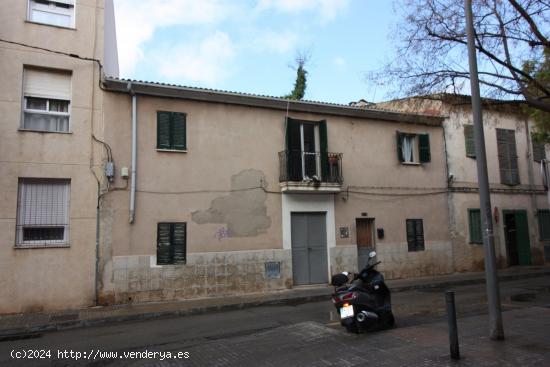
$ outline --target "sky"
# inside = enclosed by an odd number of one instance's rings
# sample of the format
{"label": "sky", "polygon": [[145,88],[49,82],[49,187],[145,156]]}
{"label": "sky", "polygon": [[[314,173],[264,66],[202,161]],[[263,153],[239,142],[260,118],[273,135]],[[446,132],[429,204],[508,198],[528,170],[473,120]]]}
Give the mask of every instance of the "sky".
{"label": "sky", "polygon": [[365,73],[377,69],[392,58],[393,50],[389,35],[397,22],[391,0],[140,0],[115,0],[115,12],[120,70],[120,77],[125,78],[272,96],[282,96],[291,92],[297,74],[292,66],[298,53],[310,55],[306,67],[308,74],[305,100],[347,104],[356,100],[381,101],[387,97],[385,86],[366,82]]}

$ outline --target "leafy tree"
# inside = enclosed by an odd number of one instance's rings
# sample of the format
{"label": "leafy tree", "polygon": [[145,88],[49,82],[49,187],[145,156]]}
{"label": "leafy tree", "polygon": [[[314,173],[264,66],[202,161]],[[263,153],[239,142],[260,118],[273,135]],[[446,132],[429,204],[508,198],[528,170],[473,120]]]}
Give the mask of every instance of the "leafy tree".
{"label": "leafy tree", "polygon": [[307,86],[307,72],[305,66],[309,58],[308,54],[302,53],[296,56],[295,61],[296,74],[296,78],[293,91],[289,94],[285,95],[284,98],[295,100],[303,100]]}
{"label": "leafy tree", "polygon": [[[483,97],[523,100],[535,116],[550,113],[550,63],[547,57],[550,53],[550,1],[540,0],[473,0],[474,25],[480,83]],[[380,70],[368,74],[368,79],[375,81],[385,80],[395,86],[394,95],[402,96],[423,95],[445,92],[462,93],[469,78],[465,25],[464,0],[396,0],[396,9],[404,14],[404,20],[394,33],[397,54],[395,60]]]}

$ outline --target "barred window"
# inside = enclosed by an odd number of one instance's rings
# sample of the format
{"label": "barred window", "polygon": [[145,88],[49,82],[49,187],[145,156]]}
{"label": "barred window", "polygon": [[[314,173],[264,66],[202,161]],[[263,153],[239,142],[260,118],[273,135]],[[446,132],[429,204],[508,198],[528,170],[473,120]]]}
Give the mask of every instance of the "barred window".
{"label": "barred window", "polygon": [[69,221],[69,206],[70,184],[70,180],[50,179],[33,179],[23,178],[19,180],[18,197],[18,205],[16,245],[22,247],[29,246],[33,247],[39,245],[59,245],[68,243]]}

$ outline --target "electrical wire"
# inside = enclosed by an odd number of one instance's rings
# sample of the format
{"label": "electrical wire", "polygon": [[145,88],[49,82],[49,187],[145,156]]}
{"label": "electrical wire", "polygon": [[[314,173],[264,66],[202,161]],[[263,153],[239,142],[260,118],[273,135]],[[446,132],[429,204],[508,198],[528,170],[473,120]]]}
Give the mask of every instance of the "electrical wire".
{"label": "electrical wire", "polygon": [[108,161],[111,162],[113,161],[112,149],[111,148],[106,142],[100,140],[93,134],[92,133],[92,138],[97,142],[103,145],[107,151]]}

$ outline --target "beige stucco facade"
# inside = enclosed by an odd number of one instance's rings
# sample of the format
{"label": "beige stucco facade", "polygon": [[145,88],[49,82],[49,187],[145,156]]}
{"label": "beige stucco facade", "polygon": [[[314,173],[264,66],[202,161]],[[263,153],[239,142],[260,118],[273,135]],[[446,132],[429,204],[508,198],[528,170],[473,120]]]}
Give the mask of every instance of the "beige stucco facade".
{"label": "beige stucco facade", "polygon": [[[544,263],[544,246],[549,244],[540,240],[538,211],[548,209],[548,200],[543,188],[539,162],[534,161],[531,134],[534,130],[534,123],[523,115],[518,104],[487,100],[483,106],[483,118],[488,175],[491,191],[491,199],[497,261],[502,268],[512,265],[506,242],[506,228],[504,216],[507,212],[526,211],[532,265],[540,265]],[[477,176],[476,159],[466,156],[464,125],[473,123],[471,111],[467,98],[444,95],[437,97],[404,99],[380,104],[376,106],[403,111],[413,111],[445,116],[443,124],[445,130],[446,152],[449,175],[449,230],[453,240],[453,266],[456,271],[475,271],[484,269],[484,253],[482,244],[471,244],[468,221],[468,209],[479,209],[479,198],[477,188]],[[506,185],[501,183],[496,129],[506,129],[515,131],[519,181],[519,185]]]}
{"label": "beige stucco facade", "polygon": [[[72,54],[101,61],[104,57],[103,40],[103,1],[83,0],[75,3],[75,28],[65,28],[28,21],[28,1],[7,0],[0,3],[0,25],[2,42],[0,42],[0,72],[2,79],[0,90],[0,203],[0,313],[31,312],[75,308],[94,305],[95,243],[97,184],[92,171],[101,176],[101,146],[92,142],[92,133],[100,139],[103,134],[102,92],[99,88],[100,70],[97,62],[71,57],[59,53]],[[62,245],[40,244],[22,247],[16,244],[16,230],[18,206],[18,181],[24,178],[57,178],[70,180],[68,236]],[[70,73],[70,119],[68,132],[41,132],[22,129],[24,69],[30,67],[45,71],[55,69]]]}
{"label": "beige stucco facade", "polygon": [[[297,102],[287,105],[285,100],[164,87],[153,84],[111,80],[106,85],[114,93],[107,93],[105,99],[106,142],[111,146],[117,174],[111,190],[102,200],[102,293],[102,303],[118,303],[167,300],[277,290],[293,287],[291,215],[297,212],[320,212],[326,214],[327,276],[338,271],[357,270],[356,218],[374,218],[376,228],[384,229],[385,237],[375,239],[375,247],[383,264],[381,269],[391,278],[452,273],[450,252],[451,244],[447,228],[446,174],[443,131],[437,118],[427,117],[430,123],[418,123],[416,115],[399,114],[399,121],[390,121],[390,113],[372,114],[363,110],[341,106],[325,111],[326,106]],[[289,193],[281,188],[278,152],[285,150],[285,122],[287,118],[311,121],[326,120],[329,152],[343,153],[343,182],[334,193],[313,189],[310,184]],[[178,265],[156,265],[157,225],[161,222],[185,222],[187,226],[187,263]],[[157,110],[186,113],[187,151],[165,151],[157,149]],[[423,164],[404,165],[397,160],[396,130],[430,136],[431,161]],[[136,93],[137,117],[136,213],[134,223],[129,223],[130,181],[120,176],[120,170],[131,163],[132,96],[124,90],[129,87]],[[408,218],[422,218],[424,225],[425,251],[408,252],[405,223]],[[280,274],[272,279],[266,273],[267,263],[279,263]],[[349,234],[346,238],[340,236],[341,228],[346,228]]]}
{"label": "beige stucco facade", "polygon": [[[74,27],[61,27],[29,21],[29,2],[12,0],[0,2],[0,71],[4,78],[0,91],[0,249],[0,313],[48,311],[111,304],[173,300],[293,289],[298,284],[327,284],[332,273],[358,270],[367,232],[367,250],[375,249],[382,264],[378,267],[389,280],[482,269],[482,247],[469,242],[468,209],[478,209],[475,160],[465,156],[463,125],[472,122],[467,104],[428,100],[401,100],[375,106],[360,104],[352,107],[117,79],[118,71],[112,0],[79,0],[74,3]],[[532,264],[542,264],[544,244],[538,238],[537,210],[548,208],[536,162],[532,159],[530,124],[512,104],[487,108],[484,119],[489,172],[495,216],[495,236],[500,266],[508,266],[509,256],[503,219],[508,211],[526,211]],[[21,190],[23,179],[62,179],[69,183],[68,211],[64,242],[21,240]],[[24,127],[26,99],[26,69],[47,73],[62,71],[70,76],[69,123],[66,131],[38,131]],[[495,128],[515,130],[520,183],[512,187],[500,184]],[[185,223],[185,263],[158,265],[159,223]],[[176,112],[185,115],[185,149],[158,149],[158,111]],[[291,172],[291,123],[300,140],[300,179]],[[303,248],[297,237],[305,234],[319,238],[320,246]],[[404,135],[412,146],[413,162],[403,162]],[[302,250],[319,251],[305,263],[297,260]],[[306,174],[306,154],[314,158],[316,168]],[[299,215],[316,223],[299,229]],[[115,176],[109,181],[104,168],[113,163]],[[303,279],[303,267],[315,268],[308,279]],[[132,146],[136,152],[136,163],[132,168]],[[134,186],[135,212],[130,211]],[[306,152],[305,143],[315,145],[315,149]],[[414,234],[407,223],[414,219]],[[135,117],[136,135],[131,131]]]}

